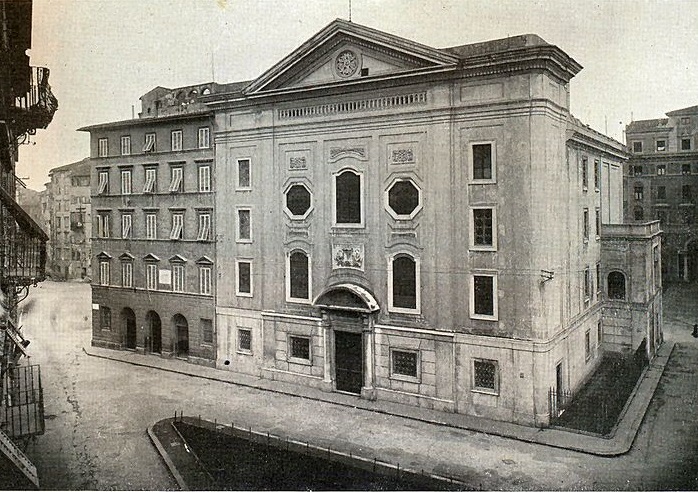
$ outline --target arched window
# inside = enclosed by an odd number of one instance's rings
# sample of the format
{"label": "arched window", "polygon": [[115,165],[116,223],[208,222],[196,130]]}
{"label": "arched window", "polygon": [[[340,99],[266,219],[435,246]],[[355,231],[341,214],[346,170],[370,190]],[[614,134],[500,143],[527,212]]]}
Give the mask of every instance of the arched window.
{"label": "arched window", "polygon": [[401,254],[392,259],[392,274],[391,278],[392,286],[392,307],[400,309],[406,309],[413,310],[418,309],[417,293],[419,288],[417,280],[417,265],[415,259],[406,254]]}
{"label": "arched window", "polygon": [[617,271],[609,272],[608,278],[607,291],[609,299],[624,300],[626,294],[625,277],[623,273]]}
{"label": "arched window", "polygon": [[308,300],[310,292],[309,263],[308,255],[304,251],[296,250],[289,255],[288,287],[289,299],[297,299]]}
{"label": "arched window", "polygon": [[189,336],[187,319],[182,314],[176,314],[173,318],[173,322],[175,334],[175,352],[178,357],[186,357],[189,352]]}
{"label": "arched window", "polygon": [[335,224],[362,224],[362,203],[361,176],[357,173],[351,170],[345,170],[336,176],[335,181]]}

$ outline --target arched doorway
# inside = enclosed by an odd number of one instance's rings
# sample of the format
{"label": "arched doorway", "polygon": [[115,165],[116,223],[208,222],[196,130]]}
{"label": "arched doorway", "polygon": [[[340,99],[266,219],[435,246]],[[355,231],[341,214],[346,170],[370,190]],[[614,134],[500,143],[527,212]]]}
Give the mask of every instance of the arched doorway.
{"label": "arched doorway", "polygon": [[180,314],[178,314],[173,317],[173,321],[175,334],[175,353],[177,357],[187,357],[189,352],[188,327],[188,323],[185,317]]}
{"label": "arched doorway", "polygon": [[158,314],[153,311],[149,311],[146,316],[146,324],[148,327],[148,339],[145,344],[146,349],[153,353],[158,353],[159,355],[162,351],[162,339],[161,320]]}
{"label": "arched doorway", "polygon": [[327,347],[333,352],[331,372],[336,390],[354,394],[361,394],[363,389],[372,387],[373,362],[370,314],[379,310],[375,297],[365,288],[352,283],[341,283],[326,288],[316,299],[314,304],[323,309],[323,315],[333,347]]}
{"label": "arched doorway", "polygon": [[122,310],[121,315],[123,330],[124,335],[125,333],[125,345],[127,349],[136,349],[137,340],[136,321],[135,315],[132,309],[127,307]]}

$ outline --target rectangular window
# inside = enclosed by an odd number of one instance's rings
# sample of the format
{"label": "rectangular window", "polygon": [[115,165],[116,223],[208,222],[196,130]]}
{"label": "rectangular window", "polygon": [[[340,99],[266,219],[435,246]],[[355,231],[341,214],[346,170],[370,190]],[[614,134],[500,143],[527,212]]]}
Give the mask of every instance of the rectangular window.
{"label": "rectangular window", "polygon": [[583,210],[583,242],[587,242],[589,238],[589,211],[586,207]]}
{"label": "rectangular window", "polygon": [[171,167],[171,182],[169,188],[169,192],[183,192],[183,167]]}
{"label": "rectangular window", "polygon": [[156,134],[154,133],[148,133],[146,134],[145,135],[145,139],[144,143],[143,150],[144,153],[151,152],[155,152],[156,150]]}
{"label": "rectangular window", "polygon": [[600,187],[600,164],[598,160],[594,160],[594,186],[596,191],[599,191]]}
{"label": "rectangular window", "polygon": [[471,145],[472,171],[472,180],[494,180],[494,175],[493,169],[494,167],[494,148],[493,143],[475,143]]}
{"label": "rectangular window", "polygon": [[395,350],[391,350],[391,376],[406,376],[410,378],[418,378],[418,353],[415,351]]}
{"label": "rectangular window", "polygon": [[304,361],[310,361],[310,337],[294,336],[290,336],[289,339],[290,351],[289,349],[290,358],[295,359],[300,359]]}
{"label": "rectangular window", "polygon": [[152,240],[157,239],[157,214],[153,213],[146,213],[146,239]]}
{"label": "rectangular window", "polygon": [[97,234],[99,238],[110,238],[110,214],[106,212],[102,212],[97,214]]}
{"label": "rectangular window", "polygon": [[123,261],[121,267],[122,265],[122,287],[133,288],[133,263],[130,261]]}
{"label": "rectangular window", "polygon": [[199,192],[211,192],[211,182],[210,165],[201,165],[198,169],[198,184]]}
{"label": "rectangular window", "polygon": [[109,285],[110,281],[110,265],[108,261],[100,261],[100,285]]}
{"label": "rectangular window", "polygon": [[656,151],[658,152],[662,152],[666,150],[666,141],[664,140],[657,140],[656,143]]}
{"label": "rectangular window", "polygon": [[657,165],[657,175],[666,175],[666,165],[660,164],[661,165]]}
{"label": "rectangular window", "polygon": [[657,189],[657,199],[660,200],[666,200],[666,187],[664,186],[658,186]]}
{"label": "rectangular window", "polygon": [[185,266],[182,264],[176,263],[172,265],[172,290],[175,292],[184,292],[185,280]]}
{"label": "rectangular window", "polygon": [[249,329],[244,329],[240,328],[242,329],[238,329],[238,351],[247,353],[251,353],[252,349],[251,347],[252,335],[252,331]]}
{"label": "rectangular window", "polygon": [[170,237],[170,239],[175,240],[179,240],[183,239],[183,234],[184,214],[181,212],[176,212],[172,214],[172,227]]}
{"label": "rectangular window", "polygon": [[686,201],[690,201],[692,196],[691,189],[691,185],[682,185],[682,200]]}
{"label": "rectangular window", "polygon": [[690,175],[691,173],[691,165],[689,164],[682,164],[682,170],[681,168],[682,175]]}
{"label": "rectangular window", "polygon": [[132,192],[132,171],[129,169],[121,169],[121,195],[130,195]]}
{"label": "rectangular window", "polygon": [[595,233],[597,240],[600,236],[601,216],[600,212],[600,208],[596,208],[595,211]]}
{"label": "rectangular window", "polygon": [[658,221],[659,219],[661,223],[664,224],[667,222],[667,211],[663,210],[657,210],[656,213],[656,217]]}
{"label": "rectangular window", "polygon": [[681,150],[691,150],[691,139],[689,138],[682,138],[681,141]]}
{"label": "rectangular window", "polygon": [[493,249],[495,246],[495,238],[494,209],[490,208],[474,208],[472,211],[472,246],[476,248],[481,247],[488,249]]}
{"label": "rectangular window", "polygon": [[211,319],[205,319],[201,318],[200,320],[202,337],[202,342],[206,344],[213,344],[213,324]]}
{"label": "rectangular window", "polygon": [[583,190],[587,191],[588,185],[588,158],[583,156],[582,161],[582,182]]}
{"label": "rectangular window", "polygon": [[122,239],[127,239],[131,237],[132,225],[132,216],[129,212],[121,215],[122,236],[121,234]]}
{"label": "rectangular window", "polygon": [[634,141],[632,144],[632,148],[634,153],[642,153],[643,149],[643,146],[642,141]]}
{"label": "rectangular window", "polygon": [[98,141],[98,157],[107,157],[108,155],[108,139],[106,138],[100,138]]}
{"label": "rectangular window", "polygon": [[103,330],[111,330],[111,308],[104,306],[99,306],[100,320],[100,328]]}
{"label": "rectangular window", "polygon": [[600,321],[598,321],[597,326],[597,345],[598,343],[599,347],[603,340],[603,335],[602,322]]}
{"label": "rectangular window", "polygon": [[590,271],[588,267],[584,269],[583,276],[583,282],[584,284],[583,288],[584,296],[584,300],[585,306],[589,304],[591,295],[591,280]]}
{"label": "rectangular window", "polygon": [[237,240],[241,242],[247,242],[251,241],[251,209],[238,209],[238,217]]}
{"label": "rectangular window", "polygon": [[109,194],[109,173],[107,170],[99,171],[98,194]]}
{"label": "rectangular window", "polygon": [[211,278],[212,268],[209,266],[200,266],[199,269],[199,276],[200,294],[207,295],[212,295],[212,285]]}
{"label": "rectangular window", "polygon": [[250,159],[237,159],[237,189],[251,189],[251,163]]}
{"label": "rectangular window", "polygon": [[158,284],[158,271],[157,264],[153,263],[146,263],[146,288],[149,290],[157,290]]}
{"label": "rectangular window", "polygon": [[198,129],[198,148],[201,149],[210,148],[210,127],[202,127]]}
{"label": "rectangular window", "polygon": [[236,281],[236,295],[246,297],[252,297],[252,265],[250,261],[237,260],[236,263],[237,270]]}
{"label": "rectangular window", "polygon": [[634,189],[634,194],[635,200],[643,200],[643,186],[639,185],[641,186],[635,186]]}
{"label": "rectangular window", "polygon": [[199,226],[197,238],[198,241],[209,241],[211,232],[211,213],[199,213]]}
{"label": "rectangular window", "polygon": [[637,165],[633,166],[633,173],[635,176],[639,176],[643,175],[643,166],[641,165]]}
{"label": "rectangular window", "polygon": [[306,301],[310,300],[310,261],[309,256],[303,251],[297,250],[290,253],[287,257],[287,301],[296,301],[301,300]]}
{"label": "rectangular window", "polygon": [[182,130],[174,130],[172,131],[171,132],[171,150],[174,151],[181,151],[182,149]]}
{"label": "rectangular window", "polygon": [[601,280],[601,275],[600,271],[601,267],[600,263],[597,262],[596,267],[596,274],[595,278],[596,288],[596,293],[597,299],[600,295],[601,289],[601,285],[600,278]]}
{"label": "rectangular window", "polygon": [[471,301],[471,318],[481,319],[496,320],[497,314],[497,303],[496,276],[493,274],[477,274],[472,276]]}
{"label": "rectangular window", "polygon": [[482,391],[498,393],[498,366],[496,361],[490,360],[479,360],[477,359],[473,361],[473,389]]}
{"label": "rectangular window", "polygon": [[131,154],[131,137],[127,135],[128,136],[122,136],[121,139],[121,154],[122,156],[126,156]]}
{"label": "rectangular window", "polygon": [[585,360],[588,361],[591,359],[591,346],[590,331],[586,329],[585,336]]}
{"label": "rectangular window", "polygon": [[154,193],[157,188],[157,168],[151,167],[153,168],[145,168],[145,180],[143,191],[145,193]]}

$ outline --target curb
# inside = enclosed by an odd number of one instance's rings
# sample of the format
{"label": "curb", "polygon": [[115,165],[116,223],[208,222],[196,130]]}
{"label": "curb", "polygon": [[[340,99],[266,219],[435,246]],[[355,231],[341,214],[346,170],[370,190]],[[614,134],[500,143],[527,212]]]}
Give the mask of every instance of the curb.
{"label": "curb", "polygon": [[150,438],[178,485],[181,490],[189,490],[188,486],[174,464],[166,450],[164,448],[162,444],[153,431],[154,424],[147,427],[147,432]]}

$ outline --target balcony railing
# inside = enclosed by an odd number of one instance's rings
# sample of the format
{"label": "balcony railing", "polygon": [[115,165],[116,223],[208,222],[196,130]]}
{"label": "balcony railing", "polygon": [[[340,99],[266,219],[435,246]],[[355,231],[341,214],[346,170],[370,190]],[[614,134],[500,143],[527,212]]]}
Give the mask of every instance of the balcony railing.
{"label": "balcony railing", "polygon": [[46,128],[53,118],[53,116],[58,107],[58,101],[52,92],[48,82],[49,74],[49,69],[44,67],[30,67],[30,89],[26,94],[15,95],[15,101],[12,115],[15,121],[15,135],[20,135],[26,132],[32,133],[38,128]]}
{"label": "balcony railing", "polygon": [[0,280],[0,284],[30,285],[45,279],[46,249],[46,242],[49,238],[44,232],[4,189],[0,188]]}

